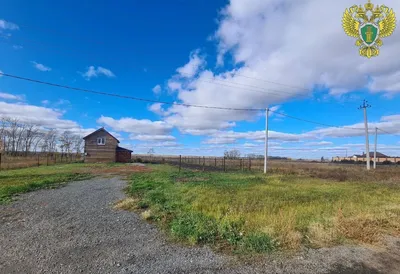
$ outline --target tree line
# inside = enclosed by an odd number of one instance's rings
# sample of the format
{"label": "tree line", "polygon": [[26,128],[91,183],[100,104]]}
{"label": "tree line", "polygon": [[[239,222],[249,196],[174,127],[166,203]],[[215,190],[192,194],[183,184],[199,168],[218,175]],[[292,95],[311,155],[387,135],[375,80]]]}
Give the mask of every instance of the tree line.
{"label": "tree line", "polygon": [[45,153],[60,153],[63,155],[70,155],[74,153],[79,154],[83,151],[83,140],[81,136],[74,134],[70,131],[59,132],[55,129],[45,129],[38,124],[32,123],[25,123],[16,118],[4,117],[0,117],[0,151],[10,155],[27,155],[31,153],[36,153],[40,152]]}

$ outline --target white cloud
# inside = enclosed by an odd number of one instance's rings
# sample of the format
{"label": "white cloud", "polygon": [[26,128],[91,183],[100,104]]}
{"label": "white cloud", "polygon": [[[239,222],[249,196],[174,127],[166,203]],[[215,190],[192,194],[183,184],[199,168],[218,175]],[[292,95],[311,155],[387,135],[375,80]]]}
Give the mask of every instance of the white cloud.
{"label": "white cloud", "polygon": [[22,101],[24,100],[24,96],[22,95],[17,95],[6,93],[0,92],[0,97],[1,99],[10,100]]}
{"label": "white cloud", "polygon": [[18,30],[19,28],[19,26],[11,22],[8,22],[2,19],[0,19],[0,30]]}
{"label": "white cloud", "polygon": [[106,126],[110,127],[114,130],[119,131],[136,134],[153,135],[168,135],[171,130],[172,130],[172,126],[162,121],[153,121],[145,119],[141,120],[130,118],[122,118],[118,120],[108,117],[101,116],[97,121],[97,123],[106,125]]}
{"label": "white cloud", "polygon": [[170,135],[138,135],[132,134],[128,137],[132,140],[147,141],[173,141],[177,139],[174,136]]}
{"label": "white cloud", "polygon": [[51,68],[39,63],[35,62],[36,61],[31,61],[31,62],[35,68],[41,71],[49,71],[53,70]]}
{"label": "white cloud", "polygon": [[114,73],[110,70],[99,66],[96,68],[93,66],[89,66],[86,72],[81,75],[87,80],[89,80],[92,78],[101,76],[101,75],[111,78],[115,77]]}
{"label": "white cloud", "polygon": [[303,145],[310,146],[326,146],[333,145],[333,143],[331,142],[326,141],[323,141],[319,142],[310,142]]}
{"label": "white cloud", "polygon": [[204,57],[199,56],[200,52],[199,50],[196,50],[190,53],[189,62],[182,67],[181,67],[176,70],[180,75],[181,77],[185,77],[189,78],[194,76],[198,71],[201,67],[205,65],[205,62]]}
{"label": "white cloud", "polygon": [[[288,100],[299,97],[303,98],[311,94],[311,90],[316,86],[329,89],[332,95],[337,96],[355,90],[367,87],[371,81],[371,92],[384,92],[395,93],[400,92],[400,87],[397,80],[400,76],[400,63],[396,58],[400,44],[400,35],[395,35],[385,38],[380,56],[369,60],[359,56],[358,50],[354,45],[355,41],[344,33],[341,22],[341,17],[345,9],[351,6],[347,0],[340,0],[328,3],[318,0],[291,1],[287,0],[251,0],[247,1],[231,0],[222,13],[214,39],[218,45],[218,54],[221,61],[232,56],[235,68],[216,73],[203,68],[197,52],[191,53],[190,62],[177,70],[186,74],[172,76],[167,83],[170,89],[178,92],[177,99],[184,104],[206,105],[239,108],[263,108],[273,105],[279,105]],[[202,130],[225,129],[235,122],[253,120],[259,117],[259,113],[219,111],[173,106],[168,109],[171,115],[167,118],[182,131],[203,129]],[[393,2],[390,7],[400,10],[400,2]],[[299,87],[293,88],[276,84],[281,83]],[[355,0],[360,4],[365,4],[365,0]],[[326,61],[327,56],[333,57],[330,61]],[[306,32],[308,39],[303,39]]]}
{"label": "white cloud", "polygon": [[47,105],[51,102],[48,100],[44,100],[40,102],[44,105]]}
{"label": "white cloud", "polygon": [[165,115],[166,113],[164,109],[162,107],[163,104],[161,103],[155,103],[153,104],[147,109],[154,113],[158,114],[159,115]]}
{"label": "white cloud", "polygon": [[178,147],[182,145],[178,143],[173,141],[166,141],[164,142],[158,142],[146,143],[138,144],[136,147],[136,148],[141,149],[148,149],[156,147],[164,148],[167,147]]}
{"label": "white cloud", "polygon": [[178,80],[169,80],[168,83],[168,88],[172,91],[178,91],[182,89],[182,85],[179,81],[178,83]]}
{"label": "white cloud", "polygon": [[18,50],[22,49],[24,47],[20,45],[13,45],[13,49]]}
{"label": "white cloud", "polygon": [[[60,99],[53,105],[56,106],[65,105],[69,105],[72,103],[68,100],[64,99]],[[49,102],[46,100],[45,100],[45,101]],[[43,104],[43,101],[42,102]]]}
{"label": "white cloud", "polygon": [[33,105],[19,104],[15,104],[3,102],[0,102],[0,117],[7,117],[16,118],[23,122],[28,122],[37,124],[46,127],[51,128],[55,128],[61,130],[66,130],[77,131],[82,128],[74,121],[62,119],[63,113],[49,108],[35,106]]}
{"label": "white cloud", "polygon": [[[299,133],[286,133],[273,131],[269,131],[269,140],[279,140],[285,142],[298,142],[306,140],[320,140],[326,138],[336,138],[359,137],[363,137],[365,134],[364,123],[359,123],[342,127],[330,127],[312,130],[307,132]],[[265,138],[265,131],[250,131],[246,132],[226,131],[216,131],[209,135],[210,137],[203,143],[210,144],[230,144],[235,143],[239,140],[244,140],[263,141]],[[400,115],[383,116],[380,122],[369,122],[369,133],[373,136],[376,127],[392,134],[400,134]],[[317,141],[304,144],[310,146],[328,146],[332,145],[332,142],[324,141]],[[387,134],[380,130],[379,134]]]}
{"label": "white cloud", "polygon": [[400,121],[400,115],[392,115],[388,116],[383,116],[381,119],[381,121],[386,122],[396,122]]}
{"label": "white cloud", "polygon": [[152,90],[155,94],[159,94],[161,91],[162,90],[160,85],[156,85]]}

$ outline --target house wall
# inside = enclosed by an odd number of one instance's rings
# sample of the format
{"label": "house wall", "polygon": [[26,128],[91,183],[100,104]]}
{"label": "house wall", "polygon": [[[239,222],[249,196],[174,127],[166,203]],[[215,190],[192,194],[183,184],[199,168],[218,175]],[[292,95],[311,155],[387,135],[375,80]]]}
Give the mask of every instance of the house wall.
{"label": "house wall", "polygon": [[[85,141],[85,153],[88,153],[85,157],[85,162],[91,163],[102,162],[116,162],[116,148],[118,144],[117,140],[107,133],[103,131],[100,131],[88,137]],[[97,145],[97,138],[104,137],[107,139],[105,145]]]}
{"label": "house wall", "polygon": [[[333,157],[332,159],[333,161],[337,161],[339,162],[343,160],[349,160],[366,162],[366,157]],[[386,158],[377,158],[377,163],[382,163],[386,161],[389,161],[393,163],[397,163],[400,162],[400,158],[396,157],[388,157]],[[371,156],[370,161],[374,161],[374,158],[372,157]]]}
{"label": "house wall", "polygon": [[116,161],[122,163],[126,163],[131,161],[131,152],[127,151],[117,151],[116,156]]}

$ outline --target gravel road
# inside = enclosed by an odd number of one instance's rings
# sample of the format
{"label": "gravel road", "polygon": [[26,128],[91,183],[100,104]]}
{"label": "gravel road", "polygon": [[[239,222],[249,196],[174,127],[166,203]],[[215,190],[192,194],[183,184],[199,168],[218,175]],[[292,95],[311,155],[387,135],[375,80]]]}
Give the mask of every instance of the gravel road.
{"label": "gravel road", "polygon": [[90,180],[71,183],[58,189],[37,191],[19,196],[17,200],[8,205],[0,205],[0,273],[398,273],[400,247],[399,242],[393,242],[394,254],[381,253],[364,248],[355,248],[339,247],[331,249],[310,250],[301,252],[297,255],[287,258],[276,256],[265,256],[252,263],[239,262],[236,258],[214,253],[210,249],[186,247],[171,243],[165,240],[165,236],[152,225],[145,222],[136,214],[113,209],[113,203],[125,196],[122,190],[126,185],[126,181],[116,178],[97,178]]}

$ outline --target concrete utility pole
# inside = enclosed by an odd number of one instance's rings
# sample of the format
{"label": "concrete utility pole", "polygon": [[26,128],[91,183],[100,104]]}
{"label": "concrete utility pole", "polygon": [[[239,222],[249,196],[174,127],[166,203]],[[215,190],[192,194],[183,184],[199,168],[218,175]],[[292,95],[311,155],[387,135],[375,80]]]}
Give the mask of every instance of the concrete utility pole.
{"label": "concrete utility pole", "polygon": [[363,109],[364,113],[365,134],[366,138],[366,152],[367,170],[370,170],[370,159],[369,140],[368,124],[367,115],[367,108],[369,108],[372,106],[368,104],[368,101],[364,100],[363,105],[360,106],[359,109]]}
{"label": "concrete utility pole", "polygon": [[268,150],[268,126],[269,112],[269,108],[267,108],[266,111],[266,121],[265,138],[265,143],[264,160],[264,173],[268,172],[267,171],[267,166]]}
{"label": "concrete utility pole", "polygon": [[374,153],[374,163],[373,168],[376,169],[377,157],[377,145],[378,133],[378,129],[376,126],[375,131],[375,138]]}

